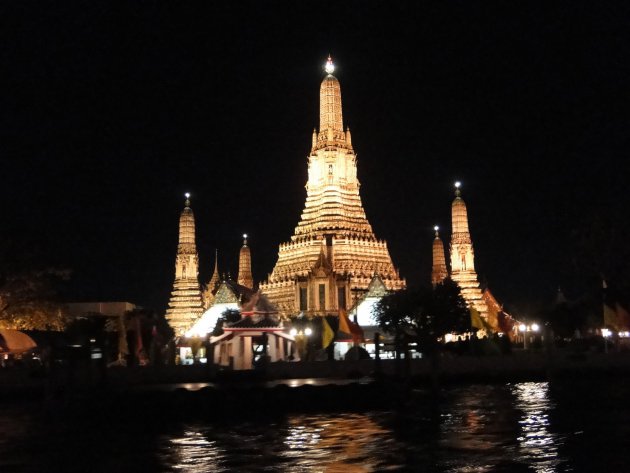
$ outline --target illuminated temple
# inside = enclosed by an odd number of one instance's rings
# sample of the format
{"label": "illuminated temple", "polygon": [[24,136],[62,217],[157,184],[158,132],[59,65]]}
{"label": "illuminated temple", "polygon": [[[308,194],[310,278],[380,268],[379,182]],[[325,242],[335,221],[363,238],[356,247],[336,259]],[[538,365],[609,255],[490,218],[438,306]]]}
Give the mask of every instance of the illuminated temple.
{"label": "illuminated temple", "polygon": [[434,226],[435,236],[433,243],[433,248],[432,252],[433,256],[433,260],[431,278],[432,284],[435,288],[437,284],[441,283],[449,276],[446,261],[443,243],[439,235],[439,226]]}
{"label": "illuminated temple", "polygon": [[471,237],[469,231],[467,209],[464,200],[461,198],[460,183],[456,183],[455,198],[452,203],[451,209],[452,219],[452,229],[450,249],[451,275],[451,279],[459,285],[463,297],[469,305],[473,307],[479,312],[482,317],[486,318],[488,313],[488,307],[481,290],[474,264],[474,251]]}
{"label": "illuminated temple", "polygon": [[175,279],[166,315],[167,320],[177,336],[182,335],[201,315],[203,311],[202,297],[198,279],[198,257],[195,240],[195,224],[194,215],[190,206],[189,194],[187,194],[184,208],[181,214],[179,224],[179,239],[175,267]]}
{"label": "illuminated temple", "polygon": [[306,184],[306,203],[299,222],[290,241],[280,244],[277,262],[266,283],[262,283],[260,288],[279,309],[281,314],[286,315],[302,312],[308,315],[320,315],[348,308],[366,292],[373,277],[378,275],[388,290],[402,289],[406,284],[393,264],[385,241],[377,239],[362,207],[357,176],[357,159],[351,141],[350,130],[343,127],[341,94],[339,81],[332,75],[334,67],[329,57],[326,67],[327,74],[320,86],[320,130],[313,132],[312,147],[308,160],[308,180]]}

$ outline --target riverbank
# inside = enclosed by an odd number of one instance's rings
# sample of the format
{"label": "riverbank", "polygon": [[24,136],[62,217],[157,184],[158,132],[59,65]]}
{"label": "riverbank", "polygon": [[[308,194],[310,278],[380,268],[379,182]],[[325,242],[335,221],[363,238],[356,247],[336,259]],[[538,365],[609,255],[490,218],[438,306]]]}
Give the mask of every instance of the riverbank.
{"label": "riverbank", "polygon": [[35,366],[0,370],[0,401],[10,401],[22,398],[48,398],[71,396],[76,393],[108,392],[122,394],[140,390],[146,394],[153,391],[198,390],[185,387],[197,386],[219,389],[235,388],[264,390],[280,386],[295,388],[305,384],[314,389],[329,385],[338,386],[347,385],[349,380],[359,380],[357,389],[367,390],[366,386],[378,382],[386,385],[398,382],[421,388],[431,386],[437,381],[441,385],[473,383],[537,381],[553,378],[571,377],[590,378],[610,376],[625,377],[630,376],[630,353],[573,353],[556,350],[551,357],[542,352],[517,352],[503,356],[444,356],[440,358],[437,368],[433,367],[430,359],[394,360],[374,360],[307,362],[278,362],[250,371],[230,371],[209,365],[99,368],[89,362],[55,366],[50,370]]}

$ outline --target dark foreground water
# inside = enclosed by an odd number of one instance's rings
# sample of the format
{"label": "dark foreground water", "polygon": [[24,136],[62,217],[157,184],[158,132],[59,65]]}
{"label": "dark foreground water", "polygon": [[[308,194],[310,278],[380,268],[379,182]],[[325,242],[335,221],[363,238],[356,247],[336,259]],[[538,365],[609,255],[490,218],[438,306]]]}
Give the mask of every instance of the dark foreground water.
{"label": "dark foreground water", "polygon": [[247,420],[243,415],[232,421],[211,422],[191,419],[182,421],[155,411],[146,416],[111,417],[104,413],[93,416],[53,412],[37,403],[0,404],[0,472],[228,472],[359,472],[382,471],[479,472],[630,472],[630,389],[626,380],[605,379],[592,381],[532,382],[496,385],[472,385],[444,389],[439,403],[431,403],[430,396],[419,393],[414,401],[394,410],[348,413],[291,414]]}

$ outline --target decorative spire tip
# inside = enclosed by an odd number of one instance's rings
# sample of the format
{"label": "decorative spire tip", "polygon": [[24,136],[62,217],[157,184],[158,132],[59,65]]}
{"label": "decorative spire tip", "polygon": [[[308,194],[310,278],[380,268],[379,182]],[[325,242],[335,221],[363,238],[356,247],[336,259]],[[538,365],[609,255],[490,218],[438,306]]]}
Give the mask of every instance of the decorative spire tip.
{"label": "decorative spire tip", "polygon": [[439,227],[440,226],[436,225],[432,228],[434,229],[436,238],[440,237],[439,236]]}
{"label": "decorative spire tip", "polygon": [[247,240],[248,236],[245,232],[243,235],[243,244],[246,245],[247,245]]}
{"label": "decorative spire tip", "polygon": [[456,189],[455,192],[455,194],[458,198],[461,194],[460,187],[461,187],[461,183],[460,181],[456,181],[454,185]]}
{"label": "decorative spire tip", "polygon": [[326,73],[331,75],[334,72],[335,68],[330,55],[329,54],[328,58],[325,68]]}
{"label": "decorative spire tip", "polygon": [[191,193],[187,192],[185,194],[186,201],[185,202],[185,206],[188,207],[190,206],[190,194]]}

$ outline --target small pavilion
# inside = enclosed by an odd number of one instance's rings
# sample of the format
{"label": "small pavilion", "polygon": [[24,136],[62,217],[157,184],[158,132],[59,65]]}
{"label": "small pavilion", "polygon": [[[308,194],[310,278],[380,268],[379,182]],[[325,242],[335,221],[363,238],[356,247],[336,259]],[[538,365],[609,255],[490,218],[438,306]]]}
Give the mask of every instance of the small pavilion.
{"label": "small pavilion", "polygon": [[293,336],[287,333],[277,311],[264,295],[258,291],[249,302],[242,307],[240,320],[223,327],[223,334],[209,338],[214,354],[214,363],[223,366],[229,366],[235,370],[246,370],[255,368],[256,364],[265,359],[269,362],[288,360],[294,349],[295,340]]}

